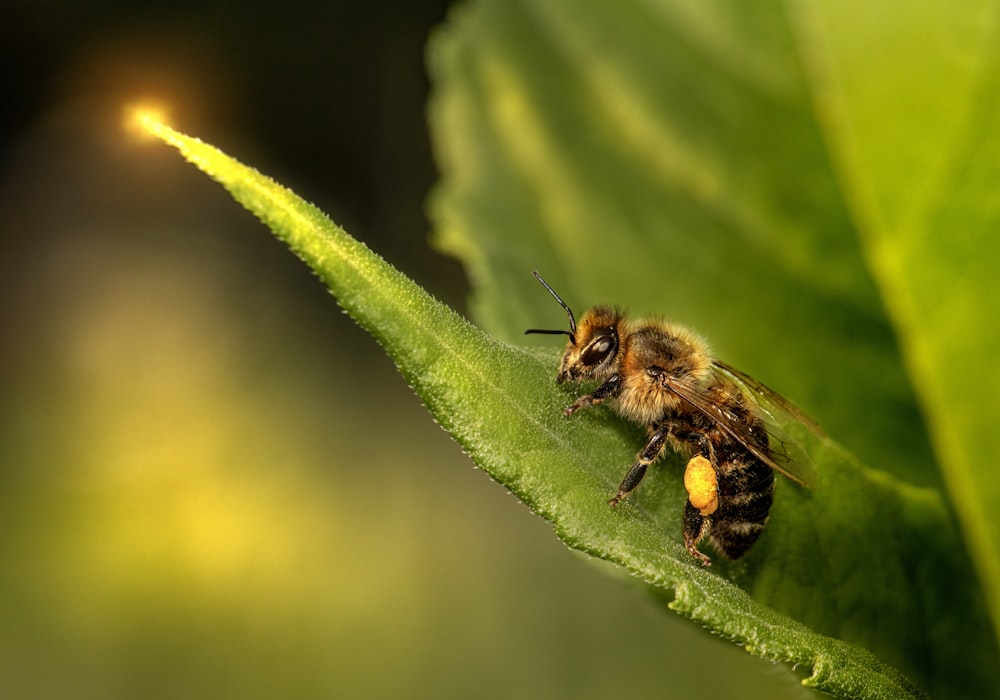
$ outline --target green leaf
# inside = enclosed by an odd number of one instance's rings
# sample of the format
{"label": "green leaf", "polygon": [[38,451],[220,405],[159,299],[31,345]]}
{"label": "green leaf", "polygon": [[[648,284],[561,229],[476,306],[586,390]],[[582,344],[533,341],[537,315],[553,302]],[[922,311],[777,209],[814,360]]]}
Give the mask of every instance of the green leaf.
{"label": "green leaf", "polygon": [[[867,259],[902,343],[906,364],[927,413],[945,477],[990,601],[995,626],[1000,619],[1000,519],[995,516],[1000,499],[1000,482],[991,438],[1000,414],[991,398],[1000,392],[1000,371],[994,366],[1000,331],[994,315],[1000,306],[1000,279],[995,268],[1000,257],[1000,213],[995,194],[1000,177],[1000,55],[997,43],[996,2],[964,3],[960,12],[942,2],[907,4],[905,13],[877,13],[864,3],[814,2],[804,29],[821,49],[814,54],[814,72],[829,109],[843,127],[831,131],[829,136],[852,196]],[[866,32],[851,31],[861,21]]]}
{"label": "green leaf", "polygon": [[[439,246],[465,260],[474,286],[473,311],[486,329],[507,340],[553,316],[551,302],[523,280],[537,267],[565,298],[581,303],[613,302],[644,313],[665,314],[704,333],[727,360],[790,395],[853,452],[914,483],[938,486],[940,478],[910,383],[900,363],[897,342],[855,236],[854,226],[829,160],[785,11],[780,3],[733,4],[628,2],[614,5],[593,1],[535,3],[479,2],[456,16],[450,31],[432,46],[431,64],[438,88],[432,110],[443,181],[434,208]],[[868,408],[866,420],[858,424],[856,406]]]}
{"label": "green leaf", "polygon": [[[823,483],[805,495],[783,484],[767,535],[745,565],[725,572],[754,597],[824,633],[865,646],[941,697],[996,688],[997,644],[985,608],[1000,608],[999,520],[991,518],[1000,490],[989,442],[999,412],[989,401],[1000,378],[990,363],[998,326],[989,316],[1000,294],[993,270],[998,245],[988,187],[997,161],[997,43],[983,2],[955,11],[933,1],[900,5],[823,2],[788,3],[574,2],[517,3],[482,0],[461,8],[430,47],[436,90],[430,113],[443,176],[433,204],[438,246],[465,260],[473,284],[475,317],[495,335],[512,341],[525,327],[557,327],[564,317],[548,296],[525,279],[537,267],[570,304],[617,303],[646,314],[666,314],[707,334],[721,357],[794,398],[873,472],[838,454],[817,460]],[[644,482],[636,504],[645,509],[653,499],[684,497]],[[625,469],[628,453],[593,452],[593,459]],[[973,547],[971,558],[953,522],[958,516]],[[973,572],[978,565],[988,586],[985,596]]]}
{"label": "green leaf", "polygon": [[[727,565],[720,560],[710,572],[696,563],[679,543],[679,517],[685,496],[677,478],[650,479],[637,496],[613,511],[605,503],[636,448],[637,429],[598,411],[567,421],[559,413],[572,397],[551,382],[557,354],[507,345],[480,331],[438,302],[307,203],[274,182],[207,145],[147,118],[143,125],[224,186],[311,267],[329,287],[343,307],[382,343],[434,415],[483,468],[551,522],[559,536],[571,546],[623,566],[650,584],[673,594],[671,607],[765,657],[812,668],[806,684],[845,697],[906,697],[920,693],[902,674],[864,649],[824,635],[825,631],[872,643],[881,656],[908,668],[927,687],[946,685],[948,674],[963,676],[964,689],[982,687],[981,650],[955,658],[934,648],[933,635],[962,635],[968,643],[982,635],[975,621],[942,613],[943,578],[954,570],[961,553],[938,495],[932,490],[902,486],[857,464],[832,442],[814,455],[821,479],[810,492],[783,482],[777,495],[781,505],[767,536],[743,562]],[[884,596],[869,585],[875,575],[905,591],[917,576],[923,610],[909,610],[910,596]],[[871,545],[867,525],[883,520],[880,535],[898,541],[900,550],[888,552]],[[946,591],[974,604],[976,591],[965,591],[961,582]],[[950,664],[941,676],[921,673],[920,664]],[[881,626],[906,630],[906,638],[881,635]],[[847,583],[832,591],[825,586],[834,576]],[[837,630],[830,630],[832,615],[839,621]]]}

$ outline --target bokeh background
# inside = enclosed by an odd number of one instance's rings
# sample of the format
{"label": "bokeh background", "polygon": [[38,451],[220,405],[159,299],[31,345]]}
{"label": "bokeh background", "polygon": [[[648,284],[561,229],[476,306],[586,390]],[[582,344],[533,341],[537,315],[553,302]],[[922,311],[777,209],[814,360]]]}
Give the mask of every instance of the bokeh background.
{"label": "bokeh background", "polygon": [[426,123],[425,42],[449,11],[446,2],[83,2],[11,0],[0,9],[0,289],[0,696],[37,698],[126,697],[550,698],[804,696],[793,671],[755,658],[676,617],[633,582],[566,549],[545,524],[474,467],[425,412],[373,340],[351,322],[305,268],[218,187],[163,146],[136,139],[123,128],[123,111],[137,101],[156,100],[178,128],[206,139],[296,190],[442,299],[462,311],[467,288],[461,265],[429,248],[424,202],[436,179]]}

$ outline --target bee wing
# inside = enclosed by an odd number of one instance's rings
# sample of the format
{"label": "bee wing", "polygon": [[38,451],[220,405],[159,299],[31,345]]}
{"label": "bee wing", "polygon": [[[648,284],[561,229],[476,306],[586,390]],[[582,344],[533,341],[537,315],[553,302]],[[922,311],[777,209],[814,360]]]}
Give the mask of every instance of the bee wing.
{"label": "bee wing", "polygon": [[801,409],[789,400],[747,374],[719,360],[713,360],[713,367],[717,374],[721,374],[741,388],[754,399],[755,403],[768,415],[764,416],[765,421],[770,417],[777,421],[783,417],[788,420],[803,426],[820,438],[825,439],[827,435],[817,423]]}
{"label": "bee wing", "polygon": [[808,486],[805,474],[812,471],[812,463],[800,440],[802,434],[823,438],[822,430],[793,404],[751,377],[721,362],[713,361],[713,370],[719,378],[739,389],[763,423],[768,437],[766,446],[752,427],[719,404],[705,389],[668,378],[666,386],[682,400],[703,414],[765,464],[799,485]]}
{"label": "bee wing", "polygon": [[829,438],[819,425],[799,407],[761,382],[741,371],[715,359],[712,366],[717,376],[721,376],[735,384],[754,405],[768,432],[771,457],[778,465],[778,471],[799,484],[807,486],[810,481],[814,481],[814,467],[808,447],[818,447]]}

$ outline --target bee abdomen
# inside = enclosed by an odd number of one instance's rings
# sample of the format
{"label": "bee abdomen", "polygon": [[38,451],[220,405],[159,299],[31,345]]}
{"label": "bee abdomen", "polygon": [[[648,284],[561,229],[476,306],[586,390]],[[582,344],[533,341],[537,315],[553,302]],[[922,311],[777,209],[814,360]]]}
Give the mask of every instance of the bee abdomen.
{"label": "bee abdomen", "polygon": [[751,456],[747,455],[743,458],[730,459],[719,465],[719,508],[711,515],[710,539],[728,558],[735,559],[743,555],[753,544],[761,533],[767,521],[773,498],[774,477],[771,468]]}

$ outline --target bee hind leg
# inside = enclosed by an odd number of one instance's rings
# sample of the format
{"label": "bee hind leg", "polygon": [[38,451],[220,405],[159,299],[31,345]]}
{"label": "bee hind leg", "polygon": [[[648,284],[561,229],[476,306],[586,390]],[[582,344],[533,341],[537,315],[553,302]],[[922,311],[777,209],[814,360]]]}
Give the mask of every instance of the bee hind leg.
{"label": "bee hind leg", "polygon": [[711,559],[696,547],[711,532],[711,521],[710,516],[703,516],[699,510],[688,501],[684,512],[682,529],[685,546],[688,552],[706,567],[711,565]]}

